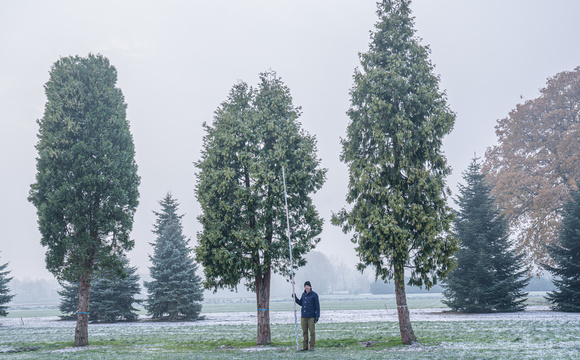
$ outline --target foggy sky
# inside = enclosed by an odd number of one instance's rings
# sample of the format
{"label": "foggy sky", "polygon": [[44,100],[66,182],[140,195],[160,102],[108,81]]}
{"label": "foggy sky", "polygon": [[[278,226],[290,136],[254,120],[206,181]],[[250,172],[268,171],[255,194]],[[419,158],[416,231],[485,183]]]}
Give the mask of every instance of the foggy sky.
{"label": "foggy sky", "polygon": [[[322,240],[317,249],[330,257],[354,266],[356,259],[350,237],[329,222],[331,214],[346,205],[347,168],[339,161],[340,139],[345,133],[353,71],[359,64],[358,53],[368,50],[369,32],[377,20],[375,0],[338,0],[102,1],[52,1],[0,0],[0,264],[10,262],[11,275],[17,278],[52,278],[45,267],[35,207],[27,201],[30,184],[35,182],[38,126],[36,120],[42,117],[46,100],[43,86],[48,79],[50,66],[62,56],[103,53],[117,69],[120,88],[125,96],[141,179],[140,198],[132,235],[137,245],[129,254],[132,264],[146,274],[155,235],[151,232],[159,202],[169,190],[181,204],[185,234],[196,244],[196,232],[202,230],[196,219],[200,210],[194,195],[195,171],[193,163],[199,159],[203,133],[201,123],[212,121],[214,112],[238,79],[256,86],[259,72],[274,69],[290,89],[296,106],[302,106],[301,124],[318,139],[318,154],[328,171],[328,181],[313,199],[325,222]],[[446,90],[450,107],[458,114],[454,130],[444,141],[444,150],[454,173],[447,181],[453,192],[474,154],[483,156],[486,148],[496,143],[494,125],[519,103],[537,97],[547,78],[580,65],[580,1],[515,1],[415,0],[412,6],[417,34],[432,51],[431,58],[441,79],[440,88]]]}

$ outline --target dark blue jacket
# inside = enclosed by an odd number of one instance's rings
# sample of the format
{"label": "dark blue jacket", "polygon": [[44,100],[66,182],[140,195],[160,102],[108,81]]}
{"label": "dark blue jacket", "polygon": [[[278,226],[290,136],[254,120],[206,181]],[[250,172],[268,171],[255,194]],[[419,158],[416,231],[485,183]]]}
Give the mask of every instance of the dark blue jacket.
{"label": "dark blue jacket", "polygon": [[319,300],[318,296],[315,292],[311,290],[308,294],[305,290],[300,300],[296,296],[296,304],[302,306],[301,313],[301,317],[306,318],[316,318],[320,317],[320,311]]}

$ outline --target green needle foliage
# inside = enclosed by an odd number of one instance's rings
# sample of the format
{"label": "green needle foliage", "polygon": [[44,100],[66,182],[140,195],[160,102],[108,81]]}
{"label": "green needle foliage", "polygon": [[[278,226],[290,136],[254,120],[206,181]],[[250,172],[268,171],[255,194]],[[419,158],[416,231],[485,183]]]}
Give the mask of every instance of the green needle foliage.
{"label": "green needle foliage", "polygon": [[[102,270],[95,274],[91,286],[90,309],[89,318],[91,322],[107,322],[111,323],[119,321],[135,321],[138,317],[137,310],[132,305],[136,303],[138,304],[142,302],[134,297],[142,292],[139,284],[140,278],[138,274],[136,274],[137,268],[129,266],[129,261],[124,255],[121,260],[123,263],[123,273],[121,276],[116,272],[109,270]],[[61,283],[63,289],[58,292],[61,297],[61,301],[59,308],[62,314],[60,319],[67,320],[76,319],[77,315],[79,299],[79,284],[65,281]]]}
{"label": "green needle foliage", "polygon": [[[361,69],[355,70],[353,87],[351,91],[351,105],[347,113],[350,118],[346,138],[342,140],[343,151],[340,159],[349,166],[349,181],[347,199],[352,208],[344,209],[333,215],[333,224],[342,226],[344,233],[354,232],[353,241],[360,259],[359,270],[373,265],[377,279],[394,279],[400,295],[404,298],[404,273],[407,268],[410,284],[429,288],[448,273],[454,265],[451,256],[457,248],[457,242],[450,234],[449,229],[453,216],[446,197],[450,193],[444,178],[451,172],[441,151],[443,137],[452,130],[455,116],[448,106],[444,95],[438,88],[439,78],[433,74],[433,66],[428,58],[429,50],[415,36],[409,0],[385,0],[378,3],[378,21],[367,52],[360,55]],[[406,299],[397,306],[406,310]],[[415,342],[414,335],[402,342]]]}
{"label": "green needle foliage", "polygon": [[456,255],[458,265],[445,280],[444,301],[452,310],[469,313],[478,313],[496,311],[524,311],[527,293],[522,292],[530,279],[526,277],[522,255],[516,255],[509,240],[508,220],[502,216],[491,195],[491,186],[486,183],[485,176],[481,171],[481,164],[474,158],[468,169],[464,174],[465,185],[459,185],[460,196],[457,201],[459,211],[454,223],[457,237],[460,241],[460,248]]}
{"label": "green needle foliage", "polygon": [[123,270],[119,255],[133,247],[134,243],[129,237],[138,200],[138,186],[140,182],[134,157],[135,153],[133,141],[126,115],[126,106],[121,90],[116,87],[117,71],[104,56],[90,54],[85,58],[77,56],[60,58],[51,68],[49,81],[45,85],[47,101],[43,118],[38,121],[39,129],[37,148],[38,152],[36,183],[32,184],[29,199],[37,208],[39,230],[42,236],[41,244],[46,247],[46,266],[59,280],[79,281],[81,293],[75,345],[79,346],[88,345],[88,332],[87,328],[89,305],[90,281],[96,268]]}
{"label": "green needle foliage", "polygon": [[157,217],[153,232],[158,236],[154,245],[154,255],[149,257],[152,263],[150,274],[153,280],[145,283],[148,293],[147,302],[145,307],[153,319],[166,318],[170,321],[181,320],[197,320],[202,309],[203,293],[202,279],[196,273],[198,267],[191,255],[192,249],[188,247],[189,241],[183,234],[181,220],[183,216],[177,214],[179,203],[168,193],[163,200],[159,202],[162,208],[161,212],[154,212]]}
{"label": "green needle foliage", "polygon": [[[547,298],[552,304],[552,309],[559,311],[576,312],[580,312],[580,190],[570,190],[571,198],[565,205],[564,210],[564,215],[559,233],[558,243],[547,246],[549,254],[554,262],[554,266],[548,265],[543,265],[547,270],[551,272],[554,277],[553,283],[558,289],[548,294]],[[580,182],[576,182],[576,188],[580,189]]]}
{"label": "green needle foliage", "polygon": [[[312,203],[311,194],[320,189],[325,180],[326,170],[319,167],[320,161],[316,156],[316,139],[304,131],[297,120],[300,115],[300,108],[294,107],[289,89],[273,71],[260,74],[260,83],[255,90],[242,81],[233,87],[227,99],[216,111],[212,125],[203,124],[206,131],[201,159],[196,165],[199,170],[196,194],[202,208],[202,214],[199,218],[204,230],[198,234],[199,244],[196,248],[196,256],[203,266],[206,279],[205,286],[215,290],[222,288],[236,289],[240,282],[245,281],[246,286],[257,293],[258,309],[268,309],[271,271],[287,276],[291,273],[283,190],[282,167],[285,166],[294,266],[303,266],[305,262],[303,256],[318,243],[323,221]],[[258,344],[270,343],[268,311],[258,311]]]}
{"label": "green needle foliage", "polygon": [[6,270],[8,263],[4,263],[6,264],[0,265],[0,316],[4,317],[8,315],[7,308],[6,304],[10,302],[15,295],[10,294],[10,290],[8,286],[9,283],[12,279],[12,277],[8,277],[11,271]]}

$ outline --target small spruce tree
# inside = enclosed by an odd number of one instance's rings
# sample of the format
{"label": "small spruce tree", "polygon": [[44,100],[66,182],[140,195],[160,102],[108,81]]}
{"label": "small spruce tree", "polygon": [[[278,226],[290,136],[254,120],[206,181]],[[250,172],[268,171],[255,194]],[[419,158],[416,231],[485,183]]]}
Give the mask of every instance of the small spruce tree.
{"label": "small spruce tree", "polygon": [[[110,270],[104,270],[97,273],[92,281],[89,313],[89,320],[92,322],[103,322],[134,321],[138,319],[137,309],[133,307],[133,304],[138,304],[144,301],[134,298],[141,292],[141,288],[139,284],[140,278],[136,272],[138,267],[130,267],[128,259],[123,256],[121,260],[123,264],[123,275]],[[79,299],[79,288],[78,283],[74,283],[63,281],[60,285],[64,288],[58,292],[61,297],[61,301],[59,308],[62,314],[60,319],[67,320],[71,320],[76,319]]]}
{"label": "small spruce tree", "polygon": [[464,174],[465,185],[459,185],[460,196],[456,201],[460,208],[454,221],[456,235],[460,242],[460,249],[456,252],[457,266],[448,276],[444,284],[445,302],[452,310],[469,313],[478,313],[496,311],[520,311],[524,309],[525,294],[523,289],[529,281],[524,275],[522,256],[516,255],[509,242],[508,223],[494,203],[490,187],[486,182],[477,158],[474,158],[468,169]]}
{"label": "small spruce tree", "polygon": [[[66,281],[59,281],[62,289],[57,291],[60,297],[59,309],[61,313],[60,318],[63,320],[75,320],[77,317],[78,306],[79,296],[79,287],[77,283]],[[91,307],[92,303],[91,301],[89,307]]]}
{"label": "small spruce tree", "polygon": [[8,263],[4,263],[6,264],[0,265],[0,316],[6,317],[9,313],[6,311],[7,307],[5,304],[9,303],[14,296],[14,295],[10,294],[10,290],[8,284],[12,279],[12,277],[7,277],[10,271],[6,270]]}
{"label": "small spruce tree", "polygon": [[[552,304],[552,309],[557,311],[574,312],[580,312],[580,191],[576,190],[571,190],[571,198],[566,204],[564,208],[564,215],[557,243],[547,246],[549,254],[554,262],[554,266],[543,265],[554,277],[553,282],[557,289],[549,293],[546,297]],[[575,187],[580,188],[580,182],[577,182]]]}
{"label": "small spruce tree", "polygon": [[157,217],[153,232],[158,236],[154,245],[154,254],[150,258],[152,265],[150,269],[150,274],[153,280],[145,283],[148,293],[147,302],[145,307],[153,319],[166,318],[170,321],[181,320],[193,320],[198,319],[202,308],[203,294],[202,280],[196,273],[198,267],[191,255],[192,249],[188,247],[189,240],[183,234],[181,222],[182,215],[177,215],[178,204],[171,194],[167,194],[165,198],[159,202],[162,208],[162,212],[154,212]]}
{"label": "small spruce tree", "polygon": [[108,269],[104,271],[99,279],[93,283],[94,288],[94,293],[91,297],[90,318],[93,321],[114,322],[119,320],[134,321],[138,319],[137,310],[132,304],[139,304],[144,301],[134,297],[141,293],[141,288],[139,284],[140,278],[137,273],[137,267],[131,267],[127,258],[123,256],[124,274],[120,277],[113,271]]}

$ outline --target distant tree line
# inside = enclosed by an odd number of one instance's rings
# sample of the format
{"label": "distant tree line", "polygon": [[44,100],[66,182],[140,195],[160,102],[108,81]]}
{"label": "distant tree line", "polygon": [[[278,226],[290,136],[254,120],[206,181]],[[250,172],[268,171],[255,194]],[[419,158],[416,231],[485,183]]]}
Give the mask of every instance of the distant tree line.
{"label": "distant tree line", "polygon": [[[395,294],[395,287],[394,283],[390,282],[386,282],[381,280],[377,280],[369,285],[369,292],[374,295]],[[415,286],[407,286],[407,293],[413,294],[422,293],[440,293],[444,290],[440,285],[435,285],[429,289],[429,290]]]}
{"label": "distant tree line", "polygon": [[36,304],[40,303],[45,304],[56,304],[59,300],[58,290],[62,288],[61,287],[57,280],[38,279],[34,280],[14,278],[9,285],[14,294],[13,303],[26,304]]}
{"label": "distant tree line", "polygon": [[312,251],[306,256],[307,264],[298,272],[297,277],[303,281],[297,283],[302,283],[307,280],[311,281],[313,289],[319,294],[347,293],[352,294],[368,293],[371,282],[368,275],[361,273],[341,262],[327,257],[323,252],[317,251]]}

